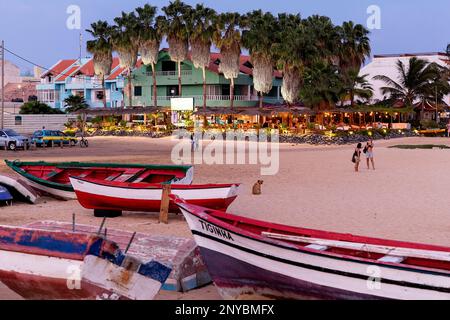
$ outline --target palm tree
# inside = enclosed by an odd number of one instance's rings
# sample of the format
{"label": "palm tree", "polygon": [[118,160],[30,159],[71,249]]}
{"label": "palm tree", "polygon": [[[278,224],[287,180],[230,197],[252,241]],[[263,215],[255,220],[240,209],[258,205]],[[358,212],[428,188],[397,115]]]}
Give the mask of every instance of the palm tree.
{"label": "palm tree", "polygon": [[107,107],[106,100],[105,75],[110,74],[112,66],[113,57],[112,56],[112,48],[111,39],[112,27],[105,21],[99,21],[91,24],[91,29],[85,30],[89,33],[94,37],[94,40],[87,41],[87,50],[93,55],[94,71],[97,76],[101,77],[103,93],[103,104],[105,109]]}
{"label": "palm tree", "polygon": [[64,99],[65,109],[66,113],[73,113],[81,110],[85,110],[89,107],[84,98],[80,96],[76,95],[72,95]]}
{"label": "palm tree", "polygon": [[350,69],[360,69],[366,58],[370,56],[371,50],[369,35],[369,31],[361,24],[355,24],[351,21],[343,23],[337,30],[340,38],[340,44],[338,50],[339,63],[340,69],[344,72]]}
{"label": "palm tree", "polygon": [[300,93],[303,102],[308,106],[318,111],[323,111],[327,109],[332,105],[339,101],[339,97],[341,81],[336,66],[323,59],[317,59],[316,61],[312,62],[310,66],[306,68],[303,74],[303,86]]}
{"label": "palm tree", "polygon": [[156,109],[157,107],[157,89],[156,66],[159,56],[159,51],[162,37],[156,16],[157,8],[148,4],[143,7],[135,8],[138,14],[139,28],[139,51],[142,61],[146,65],[151,65],[153,81],[153,104]]}
{"label": "palm tree", "polygon": [[236,12],[231,13],[223,13],[218,16],[216,27],[213,38],[214,44],[220,49],[221,57],[219,67],[219,72],[223,73],[225,78],[230,80],[230,106],[232,110],[234,106],[234,79],[238,77],[240,70],[241,39],[241,32],[240,27],[243,22],[241,15]]}
{"label": "palm tree", "polygon": [[383,95],[389,95],[389,99],[403,101],[406,105],[411,106],[419,99],[423,100],[426,96],[430,96],[435,90],[436,84],[439,84],[439,87],[444,88],[444,81],[436,81],[439,77],[440,70],[435,63],[429,63],[425,60],[415,57],[409,58],[408,67],[399,59],[397,63],[398,79],[396,80],[384,75],[377,75],[373,79],[382,81],[387,85],[381,88]]}
{"label": "palm tree", "polygon": [[278,67],[283,73],[283,81],[281,91],[284,100],[289,104],[293,104],[298,100],[301,81],[301,70],[303,67],[301,58],[299,54],[303,49],[302,45],[304,41],[304,29],[302,25],[302,20],[299,14],[288,14],[284,13],[278,15],[279,25],[279,31],[277,34],[277,40],[274,46],[274,51]]}
{"label": "palm tree", "polygon": [[132,70],[136,67],[139,45],[139,24],[136,16],[134,12],[128,13],[122,12],[121,16],[114,19],[116,24],[113,31],[112,40],[113,48],[118,52],[121,67],[127,69],[128,81],[129,105],[130,108],[132,105]]}
{"label": "palm tree", "polygon": [[273,84],[273,75],[275,60],[273,46],[276,41],[276,35],[278,31],[278,20],[270,13],[263,13],[260,9],[247,14],[246,18],[247,22],[247,29],[243,31],[242,38],[243,46],[249,50],[253,67],[253,77],[254,87],[257,92],[259,92],[259,107],[262,108],[263,104],[263,95],[268,93],[272,90]]}
{"label": "palm tree", "polygon": [[359,75],[359,69],[349,69],[347,72],[341,75],[341,81],[343,96],[344,99],[348,98],[350,99],[351,107],[353,108],[355,104],[355,97],[359,97],[365,99],[370,99],[373,95],[373,88],[366,78],[367,78],[367,74],[363,75]]}
{"label": "palm tree", "polygon": [[189,47],[189,23],[192,12],[192,7],[179,0],[174,0],[176,1],[170,2],[168,6],[162,8],[162,10],[165,14],[165,17],[161,17],[159,20],[160,27],[166,36],[169,46],[169,53],[171,60],[177,63],[178,73],[178,91],[179,96],[182,96],[181,67],[181,63],[187,58]]}
{"label": "palm tree", "polygon": [[[302,23],[304,27],[305,35],[304,34],[305,40],[309,46],[303,49],[302,59],[305,66],[308,66],[312,63],[317,62],[317,59],[323,59],[333,64],[335,64],[337,54],[337,50],[340,41],[338,29],[333,24],[330,18],[324,16],[314,15],[305,19]],[[310,46],[313,42],[314,46]]]}
{"label": "palm tree", "polygon": [[[207,100],[206,69],[210,63],[210,52],[212,43],[212,39],[215,28],[215,23],[217,16],[216,11],[201,4],[197,4],[192,13],[190,25],[191,26],[190,35],[191,54],[194,67],[202,69],[203,81],[203,110],[206,111]],[[206,114],[204,117],[204,125],[207,126]]]}

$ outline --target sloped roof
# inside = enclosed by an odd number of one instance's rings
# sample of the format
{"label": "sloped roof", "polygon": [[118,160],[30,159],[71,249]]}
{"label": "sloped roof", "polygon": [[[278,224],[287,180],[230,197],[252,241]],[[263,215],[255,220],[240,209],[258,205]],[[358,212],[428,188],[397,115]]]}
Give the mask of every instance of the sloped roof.
{"label": "sloped roof", "polygon": [[43,78],[47,76],[49,74],[58,75],[62,73],[75,63],[78,60],[74,59],[70,59],[66,60],[61,60],[40,76]]}
{"label": "sloped roof", "polygon": [[[107,81],[116,79],[117,77],[121,75],[125,72],[125,68],[120,67],[119,62],[120,64],[119,58],[115,57],[117,58],[114,58],[113,63],[112,73],[106,78]],[[140,68],[143,64],[142,59],[139,58],[137,61],[136,66],[136,68]]]}
{"label": "sloped roof", "polygon": [[77,65],[76,66],[72,66],[71,68],[67,70],[55,77],[55,81],[65,81],[68,77],[72,76],[73,73],[81,67]]}

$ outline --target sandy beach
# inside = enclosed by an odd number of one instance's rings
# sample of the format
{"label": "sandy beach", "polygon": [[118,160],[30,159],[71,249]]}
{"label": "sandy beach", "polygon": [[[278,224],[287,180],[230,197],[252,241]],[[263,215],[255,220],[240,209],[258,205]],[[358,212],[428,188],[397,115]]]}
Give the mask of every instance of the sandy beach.
{"label": "sandy beach", "polygon": [[[260,165],[195,165],[194,183],[225,183],[238,182],[242,183],[239,197],[228,210],[236,214],[284,224],[377,237],[450,246],[449,192],[450,188],[450,150],[404,150],[387,147],[400,144],[445,144],[450,146],[450,138],[404,138],[375,142],[375,151],[376,170],[367,170],[364,158],[359,173],[353,172],[353,165],[350,161],[354,146],[317,146],[280,144],[280,166],[278,174],[271,176],[260,176]],[[81,161],[137,163],[170,163],[170,153],[175,142],[168,138],[159,139],[114,137],[89,138],[90,145],[89,149],[73,148],[40,149],[24,152],[8,152],[0,150],[1,158],[10,160]],[[22,225],[36,221],[45,220],[71,221],[72,213],[76,213],[77,223],[99,225],[100,219],[94,217],[91,211],[83,209],[76,201],[64,202],[42,197],[35,206],[17,203],[10,207],[0,207],[0,225]],[[158,213],[124,213],[124,217],[107,220],[107,227],[148,233],[191,237],[190,231],[182,216],[171,216],[169,225],[158,224]],[[213,284],[203,288],[185,293],[161,292],[157,299],[220,299]],[[259,179],[264,180],[262,196],[251,195],[252,185]],[[20,298],[0,284],[0,299]],[[0,173],[11,172],[4,163],[0,163]]]}

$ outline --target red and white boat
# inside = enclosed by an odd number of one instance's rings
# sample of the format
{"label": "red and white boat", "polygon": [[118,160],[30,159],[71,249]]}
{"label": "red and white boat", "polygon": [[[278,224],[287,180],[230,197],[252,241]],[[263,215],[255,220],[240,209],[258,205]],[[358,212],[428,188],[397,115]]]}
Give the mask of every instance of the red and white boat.
{"label": "red and white boat", "polygon": [[76,196],[69,180],[69,176],[76,176],[86,178],[91,178],[102,180],[119,182],[148,183],[156,183],[169,182],[172,184],[191,184],[193,179],[193,166],[167,165],[137,164],[102,163],[65,162],[59,163],[46,162],[42,161],[36,162],[22,162],[17,160],[11,161],[5,160],[6,165],[17,173],[33,188],[40,194],[47,195],[64,200],[75,200]]}
{"label": "red and white boat", "polygon": [[[99,180],[75,177],[70,177],[70,180],[80,203],[84,208],[105,211],[111,211],[115,212],[120,211],[155,212],[159,211],[161,206],[162,190],[162,184],[157,184],[131,183]],[[191,203],[204,206],[215,209],[226,210],[231,203],[235,200],[238,194],[238,184],[219,184],[189,185],[175,184],[171,186],[171,193],[178,196],[182,197]],[[169,211],[175,213],[180,212],[178,208],[172,201],[169,206]]]}
{"label": "red and white boat", "polygon": [[243,298],[251,296],[291,299],[445,299],[450,299],[450,247],[396,241],[372,238],[286,226],[241,217],[189,204],[181,199],[171,196],[184,215],[200,248],[202,257],[214,282],[220,293],[225,299]]}
{"label": "red and white boat", "polygon": [[0,281],[10,289],[26,299],[38,300],[46,299],[123,299],[152,300],[168,277],[171,272],[170,268],[154,260],[144,263],[133,257],[125,254],[121,251],[116,243],[95,235],[83,233],[65,232],[25,228],[0,226]]}

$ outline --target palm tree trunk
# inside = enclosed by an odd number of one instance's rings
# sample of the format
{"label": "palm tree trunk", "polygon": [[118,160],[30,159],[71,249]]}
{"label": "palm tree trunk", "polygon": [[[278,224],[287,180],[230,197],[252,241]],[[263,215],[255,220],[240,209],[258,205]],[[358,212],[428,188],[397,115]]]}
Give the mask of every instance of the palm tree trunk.
{"label": "palm tree trunk", "polygon": [[352,89],[350,92],[351,106],[352,109],[354,106],[354,93]]}
{"label": "palm tree trunk", "polygon": [[207,121],[206,113],[207,99],[207,93],[206,74],[206,68],[204,65],[202,69],[203,77],[203,113],[204,111],[203,120],[203,127],[206,128],[208,124]]}
{"label": "palm tree trunk", "polygon": [[102,85],[103,97],[102,102],[103,100],[103,107],[106,109],[107,108],[106,95],[105,81],[105,77],[106,76],[102,75]]}
{"label": "palm tree trunk", "polygon": [[153,84],[153,104],[156,109],[157,107],[157,80],[156,75],[155,64],[153,63],[151,64],[152,68]]}
{"label": "palm tree trunk", "polygon": [[262,109],[263,107],[263,94],[264,93],[260,92],[259,99],[259,109]]}
{"label": "palm tree trunk", "polygon": [[132,93],[133,95],[132,90],[132,73],[131,68],[128,73],[128,84],[129,98],[128,96],[129,104],[129,108],[133,107],[132,106]]}
{"label": "palm tree trunk", "polygon": [[180,98],[182,95],[182,89],[181,72],[181,61],[178,61],[178,94]]}
{"label": "palm tree trunk", "polygon": [[233,77],[230,81],[230,107],[232,111],[234,107],[234,79]]}

